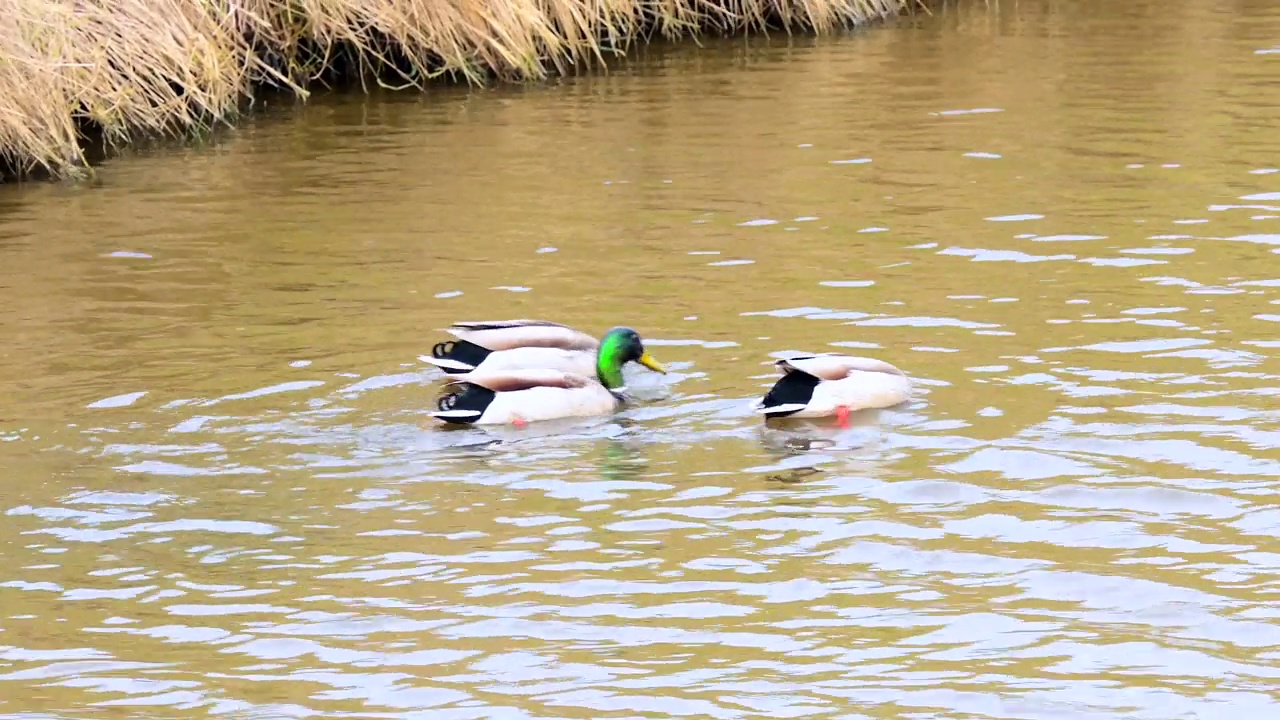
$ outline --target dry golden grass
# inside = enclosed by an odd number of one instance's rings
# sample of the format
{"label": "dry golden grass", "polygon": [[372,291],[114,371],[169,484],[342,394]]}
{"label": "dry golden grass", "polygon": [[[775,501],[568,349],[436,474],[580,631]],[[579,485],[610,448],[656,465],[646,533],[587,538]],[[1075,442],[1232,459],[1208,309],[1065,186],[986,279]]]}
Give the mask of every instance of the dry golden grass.
{"label": "dry golden grass", "polygon": [[305,98],[310,80],[343,73],[393,86],[418,86],[442,74],[460,75],[474,82],[490,77],[513,80],[538,79],[550,72],[567,72],[655,33],[668,37],[693,36],[703,31],[736,32],[765,28],[770,22],[787,30],[823,32],[899,13],[921,0],[0,0],[0,174],[5,166],[18,175],[42,168],[55,177],[79,174],[86,166],[80,131],[90,127],[115,144],[134,134],[169,134],[199,130],[234,115],[256,86],[286,87]]}

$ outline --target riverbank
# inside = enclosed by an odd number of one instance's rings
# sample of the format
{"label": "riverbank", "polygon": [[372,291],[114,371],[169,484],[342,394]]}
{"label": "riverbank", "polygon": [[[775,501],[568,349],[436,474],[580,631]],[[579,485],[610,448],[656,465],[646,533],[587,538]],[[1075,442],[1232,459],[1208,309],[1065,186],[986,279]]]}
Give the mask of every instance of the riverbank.
{"label": "riverbank", "polygon": [[535,80],[588,67],[653,36],[676,38],[774,29],[823,33],[897,15],[921,6],[922,0],[614,0],[231,0],[6,0],[0,13],[0,179],[25,176],[70,177],[85,174],[93,155],[140,137],[197,134],[232,120],[252,104],[255,91],[271,87],[305,99],[316,84],[351,83],[411,89],[437,79],[471,82]]}

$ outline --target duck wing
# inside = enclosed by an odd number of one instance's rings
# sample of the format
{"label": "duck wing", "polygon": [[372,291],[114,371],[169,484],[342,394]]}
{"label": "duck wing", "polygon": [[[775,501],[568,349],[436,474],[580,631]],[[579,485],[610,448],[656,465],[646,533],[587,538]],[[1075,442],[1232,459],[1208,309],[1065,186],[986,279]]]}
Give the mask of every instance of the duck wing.
{"label": "duck wing", "polygon": [[901,376],[906,376],[901,370],[887,362],[865,357],[836,354],[816,354],[788,358],[776,361],[775,365],[785,374],[798,371],[828,381],[839,380],[854,372],[873,372]]}
{"label": "duck wing", "polygon": [[555,370],[540,369],[536,370],[525,370],[497,371],[475,371],[454,377],[449,384],[473,384],[499,393],[514,392],[539,387],[566,389],[577,389],[591,386],[596,380],[579,374]]}
{"label": "duck wing", "polygon": [[444,330],[460,339],[494,351],[523,347],[549,347],[570,350],[595,351],[599,345],[598,339],[566,325],[537,319],[516,319],[488,321],[460,321],[454,323]]}

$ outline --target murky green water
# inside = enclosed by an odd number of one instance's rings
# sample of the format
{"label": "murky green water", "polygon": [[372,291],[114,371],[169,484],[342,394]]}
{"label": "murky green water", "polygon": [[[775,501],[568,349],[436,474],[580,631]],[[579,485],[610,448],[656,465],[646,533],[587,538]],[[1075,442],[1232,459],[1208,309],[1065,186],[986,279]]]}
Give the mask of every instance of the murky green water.
{"label": "murky green water", "polygon": [[[0,509],[0,716],[114,717],[711,718],[1272,718],[1279,708],[1280,436],[1280,257],[1279,6],[1262,0],[1138,3],[977,3],[841,40],[728,42],[654,52],[610,75],[533,88],[318,100],[306,109],[274,109],[212,147],[113,160],[96,186],[0,188]],[[441,432],[427,422],[439,375],[419,362],[450,320],[542,316],[598,332],[617,322],[637,326],[673,373],[645,378],[643,405],[571,428]],[[844,348],[895,362],[918,379],[916,400],[841,431],[827,423],[765,429],[746,406],[767,387],[777,353]]]}

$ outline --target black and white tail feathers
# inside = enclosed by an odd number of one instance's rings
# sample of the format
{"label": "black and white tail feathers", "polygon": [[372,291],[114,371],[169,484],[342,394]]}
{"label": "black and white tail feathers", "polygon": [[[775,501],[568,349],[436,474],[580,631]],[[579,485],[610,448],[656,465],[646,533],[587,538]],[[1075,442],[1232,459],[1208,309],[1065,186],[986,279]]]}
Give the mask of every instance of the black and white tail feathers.
{"label": "black and white tail feathers", "polygon": [[420,355],[419,360],[439,367],[446,373],[454,374],[470,372],[480,365],[492,351],[474,343],[464,340],[456,340],[437,343],[433,346],[431,357]]}
{"label": "black and white tail feathers", "polygon": [[429,414],[444,421],[457,424],[471,424],[480,418],[497,395],[493,390],[471,383],[460,383],[453,391],[441,396],[437,402],[438,410]]}
{"label": "black and white tail feathers", "polygon": [[815,389],[821,381],[818,377],[794,368],[780,378],[756,406],[756,411],[769,417],[786,417],[804,409],[812,399]]}

